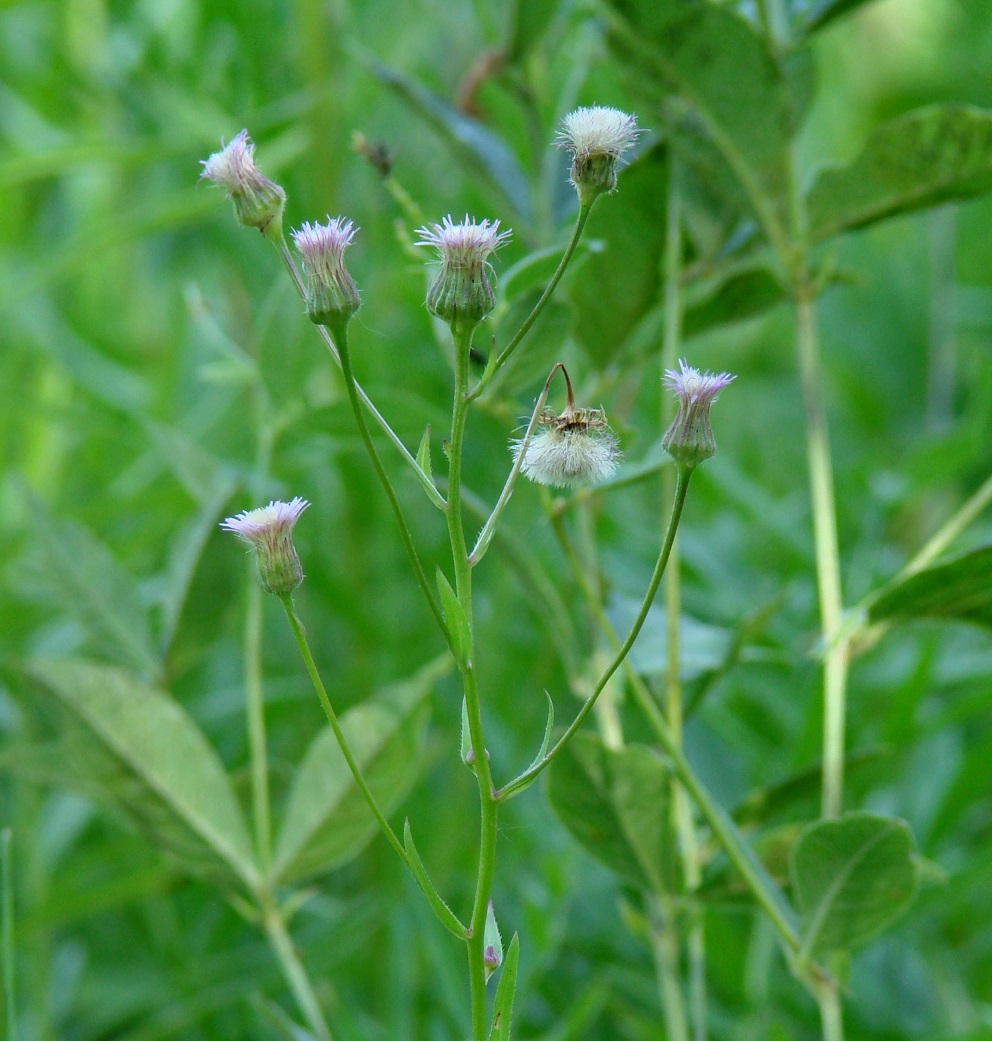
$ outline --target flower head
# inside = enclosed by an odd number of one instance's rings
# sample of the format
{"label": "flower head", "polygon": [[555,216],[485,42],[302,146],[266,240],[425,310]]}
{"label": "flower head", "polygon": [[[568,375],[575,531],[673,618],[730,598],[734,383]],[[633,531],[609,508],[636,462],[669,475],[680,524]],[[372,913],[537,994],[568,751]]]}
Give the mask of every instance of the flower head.
{"label": "flower head", "polygon": [[591,204],[599,194],[612,192],[616,189],[618,168],[640,133],[635,116],[614,108],[594,106],[577,109],[565,116],[558,134],[558,145],[568,150],[572,155],[571,180],[582,204]]}
{"label": "flower head", "polygon": [[223,148],[200,163],[204,167],[200,177],[223,186],[234,204],[236,219],[244,226],[258,228],[264,235],[276,241],[282,238],[282,216],[287,196],[282,188],[261,174],[254,162],[254,145],[245,128]]}
{"label": "flower head", "polygon": [[[539,430],[535,430],[526,448],[521,466],[522,472],[535,483],[564,487],[600,482],[612,476],[617,470],[621,456],[616,437],[610,429],[603,410],[575,408],[570,402],[560,416],[551,408],[544,408],[536,420]],[[523,449],[523,440],[513,440],[510,444],[515,462]]]}
{"label": "flower head", "polygon": [[293,541],[293,529],[302,514],[311,503],[297,496],[289,502],[271,501],[267,506],[243,512],[235,517],[226,518],[221,524],[222,529],[233,533],[251,546],[255,553],[258,576],[263,589],[278,596],[286,596],[303,581],[304,575]]}
{"label": "flower head", "polygon": [[304,223],[299,230],[292,231],[293,240],[300,254],[307,281],[306,304],[307,314],[315,324],[330,325],[339,320],[347,321],[359,308],[360,300],[357,288],[345,266],[343,258],[344,252],[351,243],[357,230],[351,221],[341,217],[332,219],[328,216],[326,225]]}
{"label": "flower head", "polygon": [[690,470],[716,452],[716,446],[709,419],[710,408],[720,391],[730,384],[736,377],[727,373],[703,373],[679,360],[680,371],[667,370],[663,378],[665,385],[675,393],[678,401],[678,413],[664,436],[662,444],[679,466]]}
{"label": "flower head", "polygon": [[418,229],[420,240],[417,244],[434,247],[441,262],[440,270],[430,286],[426,301],[429,312],[453,325],[464,322],[473,327],[495,308],[495,296],[488,277],[491,266],[488,259],[511,235],[510,231],[499,232],[499,220],[477,223],[466,216],[463,222],[455,224],[449,214],[443,221]]}

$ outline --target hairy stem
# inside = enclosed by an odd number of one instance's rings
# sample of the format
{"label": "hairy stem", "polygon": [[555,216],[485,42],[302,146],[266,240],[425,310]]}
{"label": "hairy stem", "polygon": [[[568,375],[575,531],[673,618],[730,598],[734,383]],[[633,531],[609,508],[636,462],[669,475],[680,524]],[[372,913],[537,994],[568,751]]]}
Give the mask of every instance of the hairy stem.
{"label": "hairy stem", "polygon": [[262,677],[262,589],[255,580],[250,582],[245,622],[245,677],[247,722],[250,752],[253,818],[256,849],[263,876],[268,873],[271,857],[271,821],[263,682]]}

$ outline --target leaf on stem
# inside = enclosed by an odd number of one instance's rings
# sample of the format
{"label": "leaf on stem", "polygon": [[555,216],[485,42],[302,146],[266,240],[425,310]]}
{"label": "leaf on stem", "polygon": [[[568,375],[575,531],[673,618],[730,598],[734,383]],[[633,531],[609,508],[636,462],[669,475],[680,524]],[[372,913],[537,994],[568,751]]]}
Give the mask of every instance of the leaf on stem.
{"label": "leaf on stem", "polygon": [[[283,883],[330,869],[356,856],[375,834],[378,826],[329,726],[324,728],[312,743],[295,776],[287,801],[273,861],[273,877]],[[341,718],[341,725],[352,753],[384,814],[390,812],[412,785],[420,769],[423,740],[429,709],[427,698],[436,680],[448,669],[447,661],[430,664],[408,680],[386,688],[373,698],[349,710]]]}
{"label": "leaf on stem", "polygon": [[404,844],[411,871],[438,920],[452,933],[463,941],[466,937],[466,928],[439,895],[430,880],[421,858],[415,846],[408,818],[404,824]]}
{"label": "leaf on stem", "polygon": [[856,811],[837,819],[814,822],[802,832],[792,851],[790,875],[801,918],[802,947],[800,957],[807,960],[837,949],[846,948],[865,942],[899,916],[913,899],[918,881],[910,830],[903,820]]}
{"label": "leaf on stem", "polygon": [[859,155],[849,164],[825,169],[815,181],[808,195],[809,218],[812,239],[822,240],[847,231],[862,228],[894,216],[986,193],[992,188],[992,112],[961,105],[934,105],[906,114],[877,126]]}
{"label": "leaf on stem", "polygon": [[463,666],[467,663],[471,653],[471,633],[466,616],[457,595],[439,566],[436,570],[436,581],[441,600],[443,612],[451,643],[451,649],[459,665]]}
{"label": "leaf on stem", "polygon": [[502,968],[493,1006],[493,1021],[488,1041],[509,1041],[511,1034],[511,1023],[519,957],[519,941],[518,934],[514,933],[503,961]]}
{"label": "leaf on stem", "polygon": [[147,685],[123,670],[79,660],[35,661],[26,666],[28,675],[59,702],[73,724],[69,745],[76,775],[87,779],[119,807],[154,842],[192,872],[237,879],[252,887],[259,874],[244,819],[221,760],[189,714],[163,690]]}
{"label": "leaf on stem", "polygon": [[431,433],[431,427],[429,423],[426,428],[417,451],[416,461],[419,468],[432,484],[434,482],[432,465],[430,437]]}
{"label": "leaf on stem", "polygon": [[619,751],[608,749],[596,735],[579,733],[563,748],[550,767],[548,793],[552,808],[575,839],[594,857],[628,882],[654,892],[666,892],[670,881],[664,877],[666,839],[671,773],[664,761],[647,746],[631,745]]}

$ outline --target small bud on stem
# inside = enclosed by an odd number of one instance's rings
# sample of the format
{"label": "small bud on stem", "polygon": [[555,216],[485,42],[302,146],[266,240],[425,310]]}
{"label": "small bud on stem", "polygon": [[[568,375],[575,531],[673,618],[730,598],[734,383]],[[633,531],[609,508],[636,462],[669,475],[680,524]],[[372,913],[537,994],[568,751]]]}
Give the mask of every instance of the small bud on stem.
{"label": "small bud on stem", "polygon": [[564,117],[558,136],[558,145],[572,153],[572,163],[570,179],[577,192],[581,206],[589,205],[601,194],[616,191],[618,170],[640,133],[635,117],[614,108],[594,106],[575,110]]}
{"label": "small bud on stem", "polygon": [[281,187],[261,174],[254,162],[255,145],[243,129],[230,143],[201,163],[203,167],[201,178],[217,183],[224,188],[234,204],[236,218],[243,226],[256,228],[265,236],[278,243],[282,238],[282,216],[286,200],[285,192]]}
{"label": "small bud on stem", "polygon": [[703,373],[679,360],[680,371],[667,370],[663,378],[666,386],[675,393],[678,401],[677,415],[663,438],[662,445],[680,467],[689,470],[715,454],[716,446],[710,423],[710,408],[720,391],[730,384],[736,377],[727,373]]}
{"label": "small bud on stem", "polygon": [[343,254],[353,240],[356,231],[351,220],[340,217],[332,219],[328,216],[326,225],[305,223],[291,234],[300,254],[307,283],[305,302],[308,317],[316,324],[332,326],[341,321],[348,321],[360,306],[360,297],[354,281],[344,264]]}
{"label": "small bud on stem", "polygon": [[311,504],[299,496],[287,503],[273,500],[267,506],[243,512],[235,517],[226,518],[220,526],[250,545],[255,552],[258,577],[263,590],[281,597],[286,596],[303,581],[304,575],[293,541],[293,530],[302,513]]}

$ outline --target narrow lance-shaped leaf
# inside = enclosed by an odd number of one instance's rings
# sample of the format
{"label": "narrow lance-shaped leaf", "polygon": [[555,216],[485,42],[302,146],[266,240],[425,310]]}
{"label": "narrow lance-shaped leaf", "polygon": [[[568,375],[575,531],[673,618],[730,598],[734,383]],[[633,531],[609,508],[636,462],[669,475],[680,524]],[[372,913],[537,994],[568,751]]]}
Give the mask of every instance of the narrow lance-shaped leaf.
{"label": "narrow lance-shaped leaf", "polygon": [[163,690],[145,684],[123,670],[76,660],[36,661],[28,666],[28,674],[58,701],[78,728],[69,746],[75,759],[74,772],[93,783],[122,809],[154,842],[194,872],[237,877],[251,887],[257,880],[258,874],[247,829],[227,775],[216,752],[186,711]]}
{"label": "narrow lance-shaped leaf", "polygon": [[802,959],[810,959],[833,950],[852,947],[869,939],[902,913],[915,895],[917,876],[909,827],[899,819],[858,812],[814,823],[801,834],[793,849],[790,874],[801,917]]}
{"label": "narrow lance-shaped leaf", "polygon": [[857,157],[848,165],[828,168],[819,175],[809,193],[808,202],[811,236],[817,241],[895,216],[986,193],[992,188],[992,112],[961,105],[935,105],[903,115],[876,128]]}
{"label": "narrow lance-shaped leaf", "polygon": [[519,941],[518,934],[514,933],[506,953],[493,1005],[493,1021],[489,1037],[490,1041],[509,1041],[511,1034],[512,1016],[519,956]]}
{"label": "narrow lance-shaped leaf", "polygon": [[[357,855],[378,829],[377,823],[343,756],[332,731],[326,727],[315,738],[297,772],[289,794],[273,861],[273,877],[285,882],[326,870]],[[388,814],[413,783],[420,769],[422,741],[429,708],[426,700],[434,684],[449,667],[447,658],[424,668],[410,680],[388,687],[375,697],[349,710],[341,717],[341,725],[353,755],[382,811]]]}

